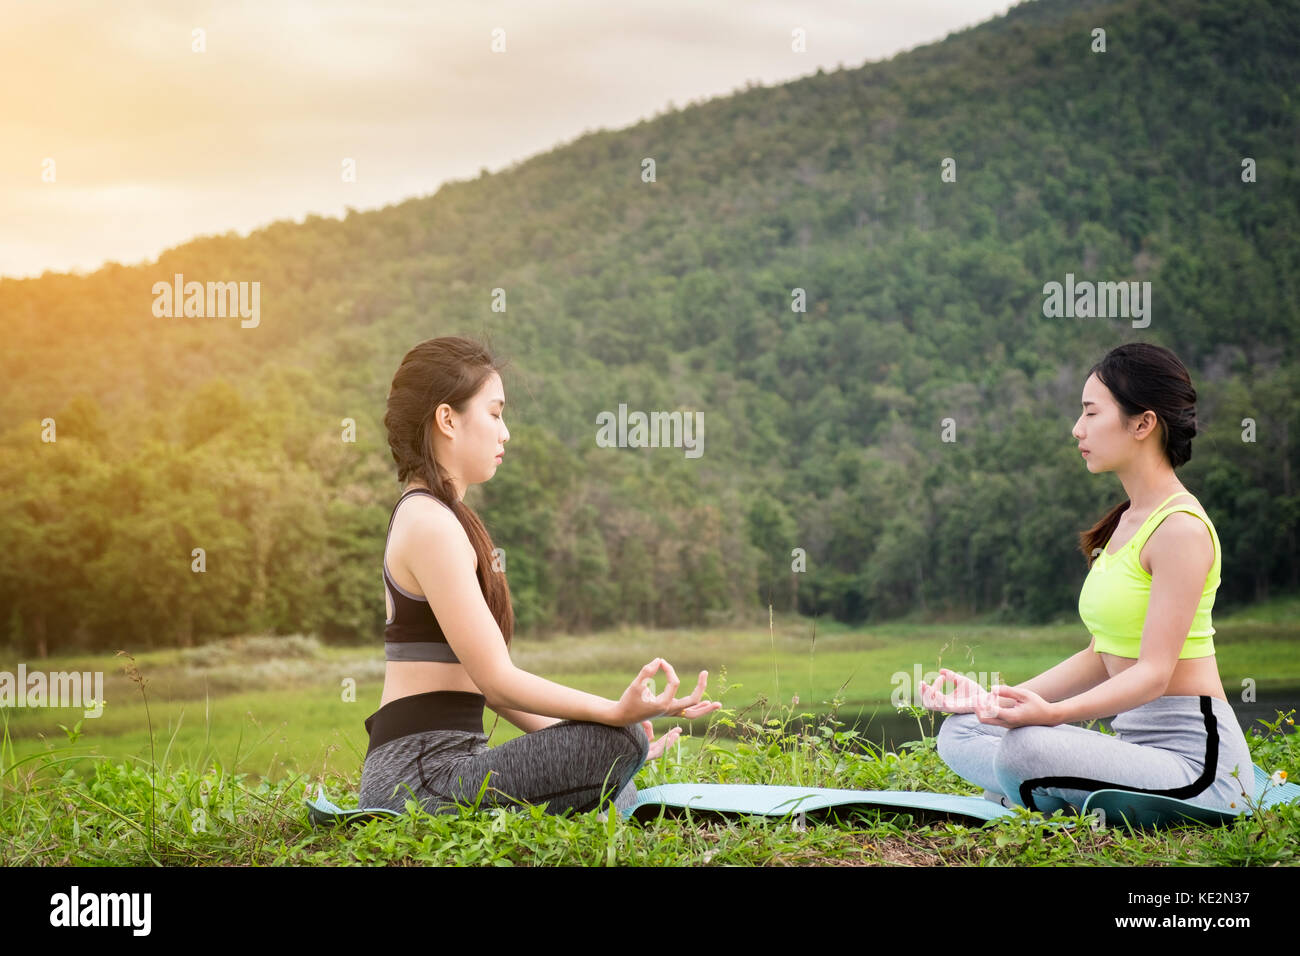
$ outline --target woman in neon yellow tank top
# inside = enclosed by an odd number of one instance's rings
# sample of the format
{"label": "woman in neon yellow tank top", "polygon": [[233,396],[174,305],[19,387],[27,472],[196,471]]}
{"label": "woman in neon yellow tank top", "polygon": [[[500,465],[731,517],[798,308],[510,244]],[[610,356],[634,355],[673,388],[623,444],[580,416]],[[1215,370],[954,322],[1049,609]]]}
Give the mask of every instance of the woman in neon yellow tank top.
{"label": "woman in neon yellow tank top", "polygon": [[[1041,810],[1081,806],[1088,793],[1100,789],[1120,789],[1168,795],[1218,809],[1244,810],[1243,785],[1252,785],[1252,766],[1244,734],[1227,700],[1218,671],[1212,637],[1211,610],[1220,581],[1221,547],[1210,517],[1173,474],[1189,458],[1196,429],[1195,392],[1186,369],[1173,353],[1159,346],[1135,342],[1113,349],[1088,372],[1082,394],[1082,412],[1072,431],[1090,473],[1115,472],[1128,496],[1079,538],[1090,567],[1080,595],[1079,612],[1092,638],[1087,648],[1023,684],[984,691],[971,681],[944,669],[939,683],[954,680],[953,693],[921,683],[923,705],[954,714],[940,726],[939,754],[960,776],[986,788],[988,798]],[[1113,715],[1113,736],[1071,725]]]}

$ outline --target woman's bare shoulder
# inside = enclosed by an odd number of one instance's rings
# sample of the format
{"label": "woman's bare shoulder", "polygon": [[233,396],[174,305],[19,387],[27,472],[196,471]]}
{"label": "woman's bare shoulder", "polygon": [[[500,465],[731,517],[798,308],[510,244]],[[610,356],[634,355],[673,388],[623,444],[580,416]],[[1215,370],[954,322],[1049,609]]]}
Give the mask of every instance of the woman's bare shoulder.
{"label": "woman's bare shoulder", "polygon": [[[1210,518],[1207,510],[1197,497],[1188,492],[1179,496],[1165,506],[1166,510],[1172,507],[1189,507],[1208,522]],[[1180,514],[1186,516],[1186,512],[1176,511],[1167,517],[1176,519]]]}
{"label": "woman's bare shoulder", "polygon": [[412,549],[451,545],[467,554],[477,568],[477,557],[467,534],[458,517],[445,503],[428,495],[412,495],[401,504],[394,522],[390,543],[390,554],[405,564],[404,557]]}
{"label": "woman's bare shoulder", "polygon": [[1197,559],[1209,569],[1214,559],[1214,544],[1207,527],[1208,517],[1177,511],[1166,515],[1150,536],[1139,557],[1144,571],[1151,575],[1154,568],[1172,560],[1176,564],[1187,559]]}

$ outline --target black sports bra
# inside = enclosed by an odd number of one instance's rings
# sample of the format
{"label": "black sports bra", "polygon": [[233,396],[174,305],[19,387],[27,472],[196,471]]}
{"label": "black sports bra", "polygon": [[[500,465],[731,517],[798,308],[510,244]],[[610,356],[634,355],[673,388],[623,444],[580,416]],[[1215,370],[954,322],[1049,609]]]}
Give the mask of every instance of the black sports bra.
{"label": "black sports bra", "polygon": [[386,619],[385,638],[385,658],[389,661],[420,661],[460,663],[448,642],[427,600],[400,587],[392,578],[387,567],[386,555],[388,540],[398,507],[410,495],[420,493],[428,495],[447,507],[433,492],[422,488],[413,488],[404,493],[394,507],[386,535],[383,568],[383,577],[394,609],[392,617]]}

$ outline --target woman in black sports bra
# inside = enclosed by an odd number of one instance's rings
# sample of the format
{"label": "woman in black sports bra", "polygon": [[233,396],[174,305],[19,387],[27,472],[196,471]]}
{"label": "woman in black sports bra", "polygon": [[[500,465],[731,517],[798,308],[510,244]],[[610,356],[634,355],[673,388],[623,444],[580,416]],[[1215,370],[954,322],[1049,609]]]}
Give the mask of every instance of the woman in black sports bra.
{"label": "woman in black sports bra", "polygon": [[[361,776],[361,806],[402,810],[409,797],[431,812],[455,812],[455,803],[487,805],[545,804],[548,814],[604,808],[611,799],[620,811],[635,805],[634,776],[646,760],[659,757],[681,732],[677,727],[655,740],[650,719],[661,715],[693,719],[718,709],[721,703],[702,701],[708,673],[703,670],[691,695],[675,699],[679,681],[668,661],[649,661],[617,701],[565,687],[516,668],[508,656],[514,621],[507,582],[483,522],[462,500],[466,487],[492,478],[510,435],[501,417],[505,401],[497,362],[480,344],[457,336],[422,341],[405,355],[391,386],[384,423],[404,492],[394,509],[384,556],[386,674],[380,708],[365,721],[370,740]],[[482,724],[485,705],[524,731],[525,735],[489,749]],[[665,691],[654,696],[647,684],[662,668],[668,677]]]}

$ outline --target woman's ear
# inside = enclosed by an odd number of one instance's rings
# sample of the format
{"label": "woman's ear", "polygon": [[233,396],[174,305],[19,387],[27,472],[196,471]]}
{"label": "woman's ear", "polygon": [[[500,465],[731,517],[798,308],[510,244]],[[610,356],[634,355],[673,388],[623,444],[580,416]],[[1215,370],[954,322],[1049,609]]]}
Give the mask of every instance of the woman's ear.
{"label": "woman's ear", "polygon": [[1158,419],[1153,411],[1146,410],[1133,421],[1133,437],[1137,440],[1143,439],[1152,433],[1158,423]]}
{"label": "woman's ear", "polygon": [[437,408],[434,415],[433,426],[446,437],[450,438],[454,437],[455,422],[454,417],[454,411],[448,403],[442,403]]}

